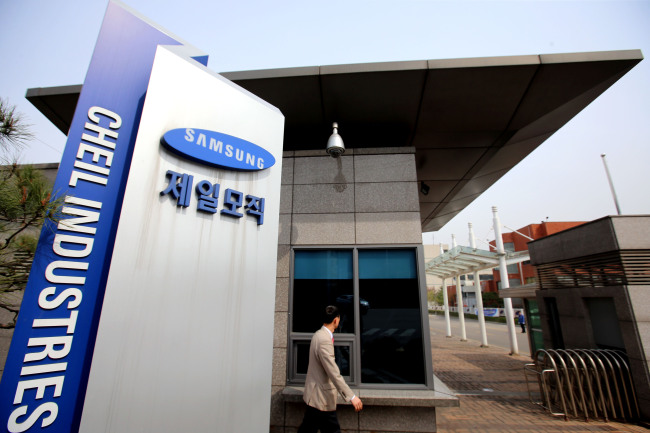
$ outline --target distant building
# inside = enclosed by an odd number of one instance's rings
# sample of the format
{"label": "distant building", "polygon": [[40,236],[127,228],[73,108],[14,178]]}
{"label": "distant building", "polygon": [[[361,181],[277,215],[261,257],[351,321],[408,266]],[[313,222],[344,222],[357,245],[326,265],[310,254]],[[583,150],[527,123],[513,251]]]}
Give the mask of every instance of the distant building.
{"label": "distant building", "polygon": [[[570,222],[544,222],[537,224],[530,224],[513,232],[502,234],[505,251],[527,251],[530,240],[527,238],[538,239],[584,224],[584,221],[574,221]],[[536,283],[536,275],[535,268],[530,264],[530,260],[516,264],[508,265],[508,278],[510,287],[515,287],[523,285],[532,284]],[[496,292],[501,288],[501,277],[498,268],[492,270],[493,276],[493,280],[486,284],[486,290]],[[491,251],[496,251],[495,241],[490,241]]]}
{"label": "distant building", "polygon": [[[441,244],[423,244],[424,256],[424,261],[425,263],[441,254]],[[440,289],[442,284],[442,279],[434,275],[426,273],[426,281],[427,291],[436,291]],[[442,244],[442,248],[444,252],[449,250],[449,244]]]}

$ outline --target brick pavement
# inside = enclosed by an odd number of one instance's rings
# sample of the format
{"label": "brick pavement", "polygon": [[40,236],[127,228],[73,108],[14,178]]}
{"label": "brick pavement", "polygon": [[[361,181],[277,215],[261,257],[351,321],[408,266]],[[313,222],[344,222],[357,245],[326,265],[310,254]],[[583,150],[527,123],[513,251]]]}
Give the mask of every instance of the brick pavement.
{"label": "brick pavement", "polygon": [[540,407],[531,403],[528,398],[523,370],[524,364],[531,362],[530,356],[510,356],[506,349],[496,347],[480,348],[480,342],[472,340],[461,342],[459,337],[447,338],[439,331],[430,327],[431,335],[434,373],[452,390],[460,396],[460,408],[437,408],[438,433],[451,433],[482,432],[488,433],[571,432],[649,432],[650,430],[638,425],[596,420],[585,421],[572,418],[568,421],[551,415]]}

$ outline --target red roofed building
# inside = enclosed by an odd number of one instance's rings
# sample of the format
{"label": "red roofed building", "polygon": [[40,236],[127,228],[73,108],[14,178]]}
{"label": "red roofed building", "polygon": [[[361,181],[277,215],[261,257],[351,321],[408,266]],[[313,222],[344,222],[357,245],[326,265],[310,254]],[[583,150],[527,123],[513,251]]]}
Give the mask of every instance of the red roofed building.
{"label": "red roofed building", "polygon": [[[537,224],[531,224],[519,229],[515,232],[503,233],[502,237],[506,251],[527,251],[530,238],[535,240],[584,224],[584,221],[572,221],[568,222],[544,222]],[[530,260],[519,264],[508,265],[508,270],[509,286],[514,287],[522,285],[535,283],[536,279],[536,275],[534,267],[530,264]],[[493,271],[493,280],[483,282],[486,291],[496,292],[501,286],[501,277],[497,267]],[[491,241],[490,245],[496,251],[495,241]]]}

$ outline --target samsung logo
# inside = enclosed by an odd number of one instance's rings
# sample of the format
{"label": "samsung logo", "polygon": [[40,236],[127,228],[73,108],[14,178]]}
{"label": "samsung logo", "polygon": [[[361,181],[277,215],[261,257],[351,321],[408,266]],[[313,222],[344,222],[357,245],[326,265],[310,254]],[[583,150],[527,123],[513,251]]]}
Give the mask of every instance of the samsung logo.
{"label": "samsung logo", "polygon": [[177,128],[164,133],[161,143],[172,151],[184,157],[204,164],[232,170],[245,171],[257,171],[272,167],[275,163],[275,159],[272,154],[254,143],[226,134],[210,130],[186,128]]}

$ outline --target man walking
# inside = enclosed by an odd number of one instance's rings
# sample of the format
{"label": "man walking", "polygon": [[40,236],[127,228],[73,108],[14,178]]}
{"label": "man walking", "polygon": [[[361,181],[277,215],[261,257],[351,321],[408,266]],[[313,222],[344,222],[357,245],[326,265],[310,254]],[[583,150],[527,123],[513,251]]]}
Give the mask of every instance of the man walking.
{"label": "man walking", "polygon": [[356,412],[360,411],[363,406],[360,398],[356,396],[345,382],[335,361],[333,339],[333,334],[340,322],[340,314],[337,306],[328,306],[325,310],[322,328],[317,331],[312,338],[310,348],[309,362],[303,398],[308,407],[298,433],[315,433],[319,430],[323,433],[340,433],[340,427],[336,413],[336,407],[337,389],[346,401],[350,401]]}
{"label": "man walking", "polygon": [[524,333],[526,333],[525,321],[525,317],[523,313],[519,311],[518,310],[516,315],[518,319],[518,322],[522,330],[521,332]]}

